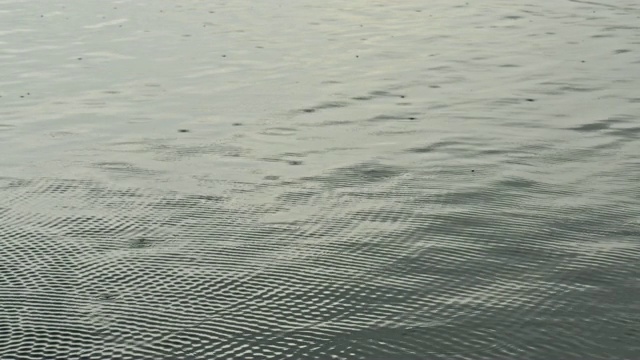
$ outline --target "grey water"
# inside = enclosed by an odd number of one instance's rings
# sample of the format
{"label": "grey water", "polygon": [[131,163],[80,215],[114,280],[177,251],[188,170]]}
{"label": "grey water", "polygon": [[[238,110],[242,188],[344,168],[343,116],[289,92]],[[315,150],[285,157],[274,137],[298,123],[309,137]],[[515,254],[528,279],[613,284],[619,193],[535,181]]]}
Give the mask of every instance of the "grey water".
{"label": "grey water", "polygon": [[80,1],[0,0],[0,359],[639,359],[640,347],[640,2],[627,0],[246,1],[90,0]]}

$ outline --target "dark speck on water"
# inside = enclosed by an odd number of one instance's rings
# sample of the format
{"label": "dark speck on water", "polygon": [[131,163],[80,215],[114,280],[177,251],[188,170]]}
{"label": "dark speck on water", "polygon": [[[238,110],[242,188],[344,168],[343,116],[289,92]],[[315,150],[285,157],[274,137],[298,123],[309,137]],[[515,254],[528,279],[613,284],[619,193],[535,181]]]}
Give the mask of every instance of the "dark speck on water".
{"label": "dark speck on water", "polygon": [[99,300],[106,301],[114,300],[118,298],[118,294],[114,293],[105,293],[97,296],[98,301]]}
{"label": "dark speck on water", "polygon": [[186,133],[190,131],[191,130],[185,129],[179,129],[178,132],[182,133]]}

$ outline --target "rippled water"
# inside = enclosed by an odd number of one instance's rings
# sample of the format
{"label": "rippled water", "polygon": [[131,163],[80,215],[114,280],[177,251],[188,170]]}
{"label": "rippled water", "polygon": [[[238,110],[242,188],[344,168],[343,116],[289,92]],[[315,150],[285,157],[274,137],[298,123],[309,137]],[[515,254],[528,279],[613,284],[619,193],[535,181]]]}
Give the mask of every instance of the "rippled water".
{"label": "rippled water", "polygon": [[0,359],[285,359],[631,359],[640,357],[640,141],[640,3],[631,0],[347,1],[44,1],[0,0]]}

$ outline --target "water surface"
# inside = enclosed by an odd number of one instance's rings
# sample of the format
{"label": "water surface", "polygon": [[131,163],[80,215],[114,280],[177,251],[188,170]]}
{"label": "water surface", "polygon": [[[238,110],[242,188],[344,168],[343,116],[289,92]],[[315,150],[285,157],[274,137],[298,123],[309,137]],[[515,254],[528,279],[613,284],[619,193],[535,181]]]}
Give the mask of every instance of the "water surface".
{"label": "water surface", "polygon": [[624,0],[576,1],[295,1],[91,1],[73,2],[0,0],[0,327],[1,359],[332,359],[634,359],[640,354],[640,203],[637,184],[640,177],[640,4]]}

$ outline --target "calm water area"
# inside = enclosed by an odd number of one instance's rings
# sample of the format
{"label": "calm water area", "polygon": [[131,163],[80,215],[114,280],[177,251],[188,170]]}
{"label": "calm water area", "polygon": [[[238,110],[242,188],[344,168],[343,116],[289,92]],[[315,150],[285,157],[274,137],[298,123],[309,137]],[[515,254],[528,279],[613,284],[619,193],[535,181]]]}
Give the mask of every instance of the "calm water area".
{"label": "calm water area", "polygon": [[640,359],[640,3],[636,0],[526,0],[336,1],[0,0],[0,359],[610,359]]}

